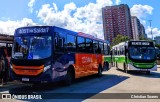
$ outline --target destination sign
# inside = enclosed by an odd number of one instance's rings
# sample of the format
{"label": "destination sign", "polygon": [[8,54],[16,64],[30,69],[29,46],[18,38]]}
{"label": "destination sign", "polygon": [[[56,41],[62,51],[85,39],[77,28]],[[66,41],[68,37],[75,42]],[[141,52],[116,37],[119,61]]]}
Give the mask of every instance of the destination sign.
{"label": "destination sign", "polygon": [[131,45],[143,45],[147,46],[150,45],[150,42],[131,42]]}
{"label": "destination sign", "polygon": [[49,31],[49,27],[45,27],[47,28],[24,28],[18,29],[18,33],[21,34],[35,33],[48,33]]}

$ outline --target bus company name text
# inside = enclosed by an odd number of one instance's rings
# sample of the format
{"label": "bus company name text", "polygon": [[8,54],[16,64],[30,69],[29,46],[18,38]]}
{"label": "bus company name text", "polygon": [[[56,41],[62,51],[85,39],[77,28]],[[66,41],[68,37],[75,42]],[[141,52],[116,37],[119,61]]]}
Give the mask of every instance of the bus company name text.
{"label": "bus company name text", "polygon": [[88,57],[84,57],[86,56],[82,57],[82,61],[83,65],[85,63],[91,63],[92,62],[92,58]]}
{"label": "bus company name text", "polygon": [[35,33],[48,33],[49,32],[49,28],[22,28],[24,29],[19,29],[18,33],[21,34]]}
{"label": "bus company name text", "polygon": [[[17,95],[13,94],[14,95],[8,94],[2,94],[2,99],[42,99],[42,96],[40,95],[23,95],[25,94],[21,95]],[[4,98],[4,96],[5,96],[5,97]]]}

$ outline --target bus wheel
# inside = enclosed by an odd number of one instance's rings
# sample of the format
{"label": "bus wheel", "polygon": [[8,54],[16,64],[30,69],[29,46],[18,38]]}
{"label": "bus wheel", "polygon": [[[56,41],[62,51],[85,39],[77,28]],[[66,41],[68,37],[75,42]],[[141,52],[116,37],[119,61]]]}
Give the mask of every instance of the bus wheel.
{"label": "bus wheel", "polygon": [[65,80],[64,81],[65,85],[71,85],[73,83],[74,79],[74,70],[70,68],[67,72],[66,77],[65,75]]}
{"label": "bus wheel", "polygon": [[103,69],[103,71],[105,71],[109,70],[109,63],[108,62],[104,62]]}
{"label": "bus wheel", "polygon": [[102,75],[102,67],[103,66],[99,65],[98,70],[98,77],[101,77]]}
{"label": "bus wheel", "polygon": [[116,69],[118,69],[118,65],[116,61],[115,64]]}

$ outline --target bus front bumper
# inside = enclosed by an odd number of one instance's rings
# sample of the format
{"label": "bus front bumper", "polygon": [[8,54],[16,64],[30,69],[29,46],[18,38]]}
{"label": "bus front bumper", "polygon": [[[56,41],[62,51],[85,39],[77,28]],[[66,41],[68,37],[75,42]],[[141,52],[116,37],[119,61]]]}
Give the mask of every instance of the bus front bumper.
{"label": "bus front bumper", "polygon": [[36,76],[28,76],[16,75],[14,71],[11,69],[10,72],[12,80],[16,80],[27,83],[42,83],[51,82],[52,81],[51,72],[52,71],[48,70],[47,71]]}
{"label": "bus front bumper", "polygon": [[128,70],[133,70],[146,71],[157,71],[157,65],[155,65],[151,68],[139,68],[134,66],[130,64],[128,64]]}

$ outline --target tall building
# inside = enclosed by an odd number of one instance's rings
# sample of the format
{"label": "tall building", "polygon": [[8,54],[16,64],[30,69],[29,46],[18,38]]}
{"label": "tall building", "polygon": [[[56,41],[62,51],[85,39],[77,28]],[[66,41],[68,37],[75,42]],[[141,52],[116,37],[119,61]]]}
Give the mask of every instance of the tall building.
{"label": "tall building", "polygon": [[147,38],[147,34],[145,33],[145,29],[142,23],[141,26],[141,31],[140,36],[144,36],[142,37]]}
{"label": "tall building", "polygon": [[140,21],[136,16],[132,16],[131,19],[132,23],[132,27],[133,39],[135,40],[139,40],[139,39],[141,32],[141,25]]}
{"label": "tall building", "polygon": [[113,38],[117,36],[119,34],[127,36],[131,39],[133,38],[132,35],[131,19],[130,10],[128,6],[129,5],[123,4],[119,5],[113,6],[107,6],[103,8],[102,9],[103,24],[104,36],[105,40],[107,40],[111,42],[112,42]]}

